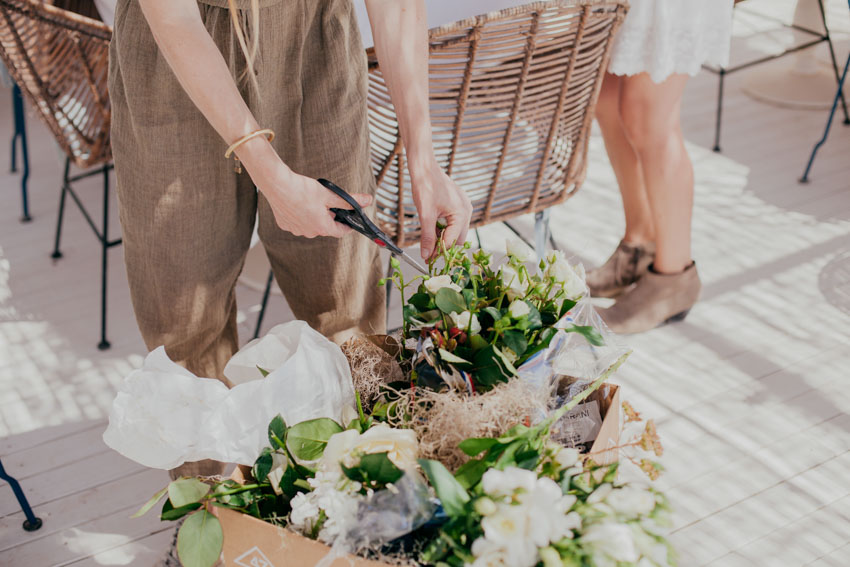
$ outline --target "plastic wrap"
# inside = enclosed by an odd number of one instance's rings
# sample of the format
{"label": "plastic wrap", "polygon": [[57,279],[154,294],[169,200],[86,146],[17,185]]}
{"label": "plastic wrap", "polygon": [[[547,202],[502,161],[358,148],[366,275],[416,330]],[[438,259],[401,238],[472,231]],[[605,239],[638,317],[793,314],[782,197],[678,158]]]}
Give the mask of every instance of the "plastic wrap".
{"label": "plastic wrap", "polygon": [[357,553],[369,549],[375,550],[425,525],[434,516],[437,506],[423,477],[414,471],[407,471],[397,482],[380,491],[374,492],[362,498],[351,517],[341,522],[344,528],[332,545],[331,551],[315,567],[328,567],[338,558],[350,553]]}
{"label": "plastic wrap", "polygon": [[[103,436],[106,444],[126,457],[152,468],[171,469],[184,463],[207,459],[251,465],[268,442],[267,425],[278,413],[290,424],[325,416],[345,424],[356,415],[354,391],[348,364],[339,347],[299,320],[273,327],[266,337],[248,343],[226,366],[225,375],[236,384],[231,390],[218,380],[198,377],[171,361],[162,346],[150,353],[141,368],[131,373],[120,386],[109,416],[109,425]],[[271,372],[264,380],[257,366]]]}
{"label": "plastic wrap", "polygon": [[[533,356],[517,369],[519,377],[536,388],[552,388],[555,377],[568,376],[576,379],[573,396],[604,375],[627,354],[631,351],[616,334],[612,333],[593,307],[589,298],[584,297],[555,325],[559,330],[547,348]],[[593,345],[580,333],[563,331],[570,325],[593,327],[602,337],[605,344],[599,346]]]}

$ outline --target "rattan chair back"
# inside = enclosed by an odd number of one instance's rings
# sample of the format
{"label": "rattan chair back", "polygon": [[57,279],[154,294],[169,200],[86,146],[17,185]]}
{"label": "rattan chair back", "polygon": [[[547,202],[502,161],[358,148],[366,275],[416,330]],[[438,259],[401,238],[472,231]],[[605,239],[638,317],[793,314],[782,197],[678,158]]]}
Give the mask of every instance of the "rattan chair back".
{"label": "rattan chair back", "polygon": [[[430,105],[436,155],[441,165],[468,194],[474,206],[473,227],[544,209],[565,200],[577,190],[585,175],[588,136],[594,108],[608,62],[612,39],[626,13],[625,2],[606,0],[554,0],[534,3],[457,22],[430,30]],[[370,75],[368,99],[373,167],[378,181],[378,219],[383,229],[401,245],[412,245],[419,241],[420,229],[405,167],[405,156],[388,90],[372,49],[368,50]]]}
{"label": "rattan chair back", "polygon": [[110,125],[110,105],[107,91],[108,47],[112,32],[110,27],[97,20],[35,0],[0,0],[0,54],[14,79],[62,148],[77,167],[86,168],[109,162],[111,158],[109,133]]}

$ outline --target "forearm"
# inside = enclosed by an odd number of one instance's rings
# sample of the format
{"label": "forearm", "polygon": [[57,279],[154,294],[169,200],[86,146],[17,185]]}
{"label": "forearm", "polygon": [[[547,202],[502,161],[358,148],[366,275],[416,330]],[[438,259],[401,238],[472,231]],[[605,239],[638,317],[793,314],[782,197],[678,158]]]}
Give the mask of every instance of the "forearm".
{"label": "forearm", "polygon": [[412,175],[432,166],[434,162],[429,110],[428,79],[428,41],[426,8],[423,0],[367,0],[366,4],[374,37],[376,53],[398,118],[401,134],[408,157],[408,168]]}
{"label": "forearm", "polygon": [[[260,126],[243,99],[229,70],[217,47],[205,28],[199,14],[196,2],[189,0],[140,0],[140,5],[159,48],[181,85],[193,102],[227,144],[231,144],[246,134],[258,130]],[[253,164],[269,164],[274,150],[264,138],[255,138],[250,142],[244,144],[235,152],[251,172]],[[271,162],[281,166],[282,162],[278,159]]]}

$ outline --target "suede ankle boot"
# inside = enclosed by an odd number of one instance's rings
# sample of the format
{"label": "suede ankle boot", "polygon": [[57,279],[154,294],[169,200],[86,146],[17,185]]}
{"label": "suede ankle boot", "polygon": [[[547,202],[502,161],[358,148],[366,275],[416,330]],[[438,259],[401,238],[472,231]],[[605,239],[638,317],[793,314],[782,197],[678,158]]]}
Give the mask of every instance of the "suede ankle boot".
{"label": "suede ankle boot", "polygon": [[634,245],[621,241],[615,251],[603,265],[588,272],[586,280],[592,297],[615,297],[621,294],[630,286],[636,282],[645,274],[655,255],[655,243],[649,243],[638,245]]}
{"label": "suede ankle boot", "polygon": [[684,271],[676,274],[663,274],[653,271],[651,266],[634,287],[620,297],[614,305],[609,308],[599,310],[599,314],[614,332],[624,334],[643,332],[654,328],[664,323],[682,320],[698,299],[701,286],[695,263],[691,263]]}

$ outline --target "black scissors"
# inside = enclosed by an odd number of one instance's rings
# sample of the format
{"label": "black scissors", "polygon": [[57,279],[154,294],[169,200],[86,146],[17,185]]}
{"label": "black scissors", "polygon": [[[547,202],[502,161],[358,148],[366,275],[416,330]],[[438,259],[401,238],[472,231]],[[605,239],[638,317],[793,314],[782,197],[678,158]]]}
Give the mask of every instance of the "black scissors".
{"label": "black scissors", "polygon": [[318,179],[318,182],[352,206],[353,210],[336,208],[328,209],[335,214],[334,220],[349,227],[370,239],[378,245],[389,250],[393,255],[397,256],[426,276],[430,273],[420,264],[399,247],[365,215],[362,209],[356,200],[344,190],[332,182],[325,179]]}

